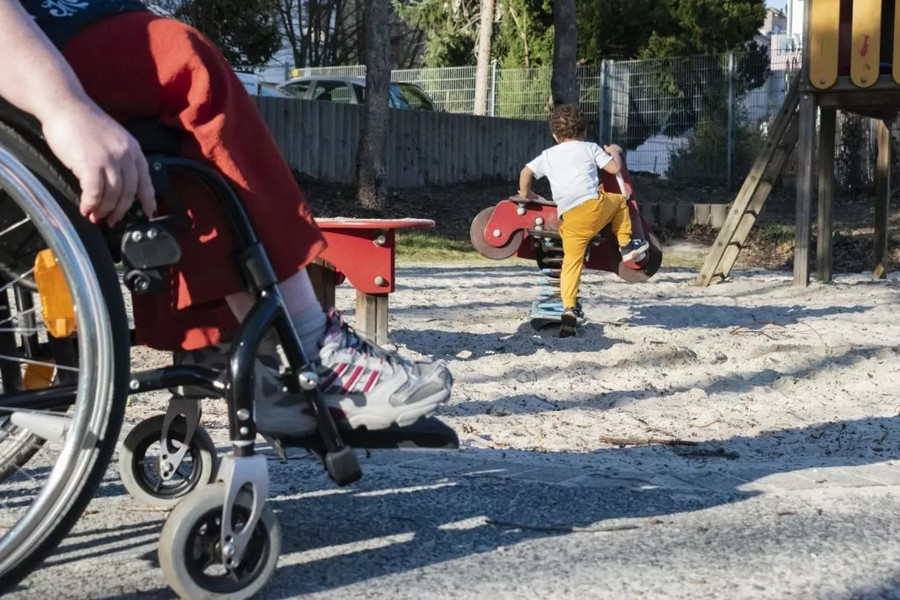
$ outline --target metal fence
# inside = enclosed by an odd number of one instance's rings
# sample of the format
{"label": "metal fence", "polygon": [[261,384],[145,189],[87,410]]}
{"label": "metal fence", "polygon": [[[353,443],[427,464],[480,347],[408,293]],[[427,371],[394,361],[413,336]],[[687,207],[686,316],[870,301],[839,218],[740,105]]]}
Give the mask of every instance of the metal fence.
{"label": "metal fence", "polygon": [[[634,171],[645,171],[676,179],[685,178],[730,186],[747,171],[767,125],[784,99],[787,78],[783,69],[773,69],[768,56],[734,54],[630,61],[604,61],[597,67],[581,66],[576,70],[581,92],[580,104],[589,124],[590,138],[619,144],[629,149],[629,163]],[[502,69],[493,63],[488,84],[488,116],[546,120],[551,109],[551,72],[550,68]],[[393,81],[414,83],[428,93],[441,111],[472,114],[475,100],[475,66],[392,71]],[[295,75],[313,76],[318,75],[365,76],[365,66],[307,68],[295,71]]]}
{"label": "metal fence", "polygon": [[[526,119],[545,119],[550,114],[551,72],[549,68],[500,69],[494,62],[490,68],[487,92],[488,101],[487,116]],[[472,66],[392,70],[391,81],[416,84],[429,95],[440,110],[447,112],[474,114],[476,67]],[[588,67],[582,66],[577,68],[577,74],[581,87],[581,103],[587,117],[596,120],[599,110],[601,67]],[[292,70],[292,76],[322,76],[365,77],[366,68],[361,66],[311,67]]]}
{"label": "metal fence", "polygon": [[[774,42],[771,51],[624,61],[603,60],[599,67],[578,67],[582,109],[589,123],[589,137],[606,143],[618,143],[627,149],[630,170],[651,173],[689,184],[737,187],[749,170],[786,95],[789,79],[799,69],[800,57],[795,45]],[[488,87],[488,116],[545,120],[550,113],[550,68],[503,69],[494,64],[491,69]],[[475,85],[475,66],[392,71],[393,81],[415,83],[430,95],[443,112],[474,113]],[[872,179],[867,150],[875,138],[871,127],[854,123],[842,126],[848,133],[838,136],[838,184],[846,188],[857,187]],[[303,69],[299,74],[365,76],[365,66]],[[790,160],[782,180],[789,185],[794,162]],[[862,163],[851,167],[845,164],[851,155],[860,155]]]}

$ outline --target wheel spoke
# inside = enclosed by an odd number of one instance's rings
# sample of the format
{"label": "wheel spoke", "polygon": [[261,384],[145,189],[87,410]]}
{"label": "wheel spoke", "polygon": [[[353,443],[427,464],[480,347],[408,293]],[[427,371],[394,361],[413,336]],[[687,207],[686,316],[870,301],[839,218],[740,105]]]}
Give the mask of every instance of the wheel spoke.
{"label": "wheel spoke", "polygon": [[[19,275],[14,279],[10,281],[0,288],[0,292],[4,292],[17,283],[21,281],[34,272],[34,267],[24,272]],[[2,236],[1,232],[0,236]]]}
{"label": "wheel spoke", "polygon": [[20,357],[16,357],[4,355],[0,355],[0,360],[5,360],[9,362],[24,364],[30,364],[42,366],[51,366],[57,369],[78,373],[80,368],[65,365],[61,365],[54,362],[41,361]]}
{"label": "wheel spoke", "polygon": [[26,223],[30,222],[30,218],[27,217],[22,220],[12,225],[6,229],[0,232],[0,237],[16,229]]}
{"label": "wheel spoke", "polygon": [[33,308],[17,312],[17,313],[10,316],[0,321],[0,326],[14,320],[36,312],[38,309],[37,307],[33,307]]}

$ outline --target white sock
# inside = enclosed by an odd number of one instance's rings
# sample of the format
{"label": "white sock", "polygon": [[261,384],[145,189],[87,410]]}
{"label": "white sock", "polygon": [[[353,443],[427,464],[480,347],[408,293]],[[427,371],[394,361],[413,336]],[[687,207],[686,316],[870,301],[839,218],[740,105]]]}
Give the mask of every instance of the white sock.
{"label": "white sock", "polygon": [[[320,305],[306,270],[304,269],[296,273],[278,285],[292,322],[298,334],[304,353],[309,361],[317,361],[319,354],[318,342],[324,335],[327,324],[327,318]],[[243,321],[255,301],[254,297],[246,291],[226,297],[226,300],[239,321]],[[277,337],[274,333],[269,333],[260,344],[260,354],[274,356]]]}
{"label": "white sock", "polygon": [[327,323],[326,313],[321,308],[317,302],[316,304],[307,308],[299,313],[291,315],[291,320],[300,339],[301,345],[308,361],[314,361],[319,359],[319,342],[325,334]]}
{"label": "white sock", "polygon": [[[297,314],[291,315],[291,321],[299,337],[302,349],[308,361],[319,360],[319,341],[323,338],[327,324],[326,315],[317,304]],[[280,341],[273,329],[263,340],[260,344],[259,352],[261,356],[276,356],[276,345]]]}

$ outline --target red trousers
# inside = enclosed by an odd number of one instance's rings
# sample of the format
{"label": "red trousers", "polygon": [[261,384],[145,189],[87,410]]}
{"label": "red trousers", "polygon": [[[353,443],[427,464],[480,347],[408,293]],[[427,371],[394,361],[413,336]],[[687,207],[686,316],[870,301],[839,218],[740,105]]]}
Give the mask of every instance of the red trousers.
{"label": "red trousers", "polygon": [[[90,26],[70,41],[62,51],[89,94],[104,110],[120,121],[155,118],[163,125],[185,131],[182,156],[211,162],[233,185],[269,257],[280,282],[306,267],[325,247],[324,240],[289,169],[250,97],[218,49],[201,34],[183,23],[146,13],[124,13]],[[194,349],[226,340],[238,325],[223,298],[243,289],[233,255],[230,230],[214,198],[197,182],[181,176],[172,182],[191,218],[191,229],[179,236],[184,258],[173,268],[167,291],[133,297],[137,342],[163,350]]]}

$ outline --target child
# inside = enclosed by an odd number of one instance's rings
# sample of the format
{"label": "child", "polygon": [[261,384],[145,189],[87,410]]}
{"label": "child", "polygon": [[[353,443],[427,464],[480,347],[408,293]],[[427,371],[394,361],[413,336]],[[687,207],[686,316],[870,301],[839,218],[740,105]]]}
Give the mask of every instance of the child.
{"label": "child", "polygon": [[596,144],[585,141],[586,129],[584,118],[579,108],[571,105],[563,105],[554,109],[550,119],[550,130],[557,145],[548,149],[525,166],[521,172],[519,196],[528,199],[536,198],[531,189],[532,176],[548,178],[561,223],[559,228],[564,254],[560,278],[560,292],[564,311],[561,318],[560,337],[574,336],[577,317],[575,306],[585,254],[591,239],[610,222],[619,244],[623,261],[641,260],[650,243],[641,239],[632,239],[632,226],[624,195],[603,192],[598,194],[599,184],[598,167],[612,174],[618,174],[622,166],[619,147],[606,146],[602,149]]}

